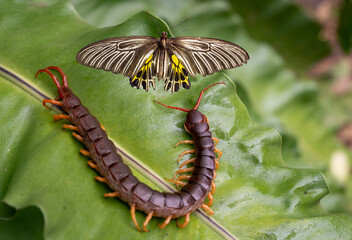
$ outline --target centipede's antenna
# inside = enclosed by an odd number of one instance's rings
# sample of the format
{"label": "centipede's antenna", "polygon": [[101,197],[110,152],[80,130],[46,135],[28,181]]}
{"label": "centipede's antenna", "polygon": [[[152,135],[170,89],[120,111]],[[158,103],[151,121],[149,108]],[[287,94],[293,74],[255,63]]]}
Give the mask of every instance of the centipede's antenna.
{"label": "centipede's antenna", "polygon": [[194,108],[192,109],[197,109],[199,105],[204,92],[208,89],[214,86],[214,85],[221,84],[225,85],[225,86],[227,85],[223,82],[217,82],[219,83],[215,83],[207,87],[201,91],[200,95],[196,104]]}
{"label": "centipede's antenna", "polygon": [[[227,85],[223,82],[217,82],[219,83],[215,83],[207,87],[201,91],[200,95],[196,104],[194,108],[192,109],[197,109],[199,105],[204,92],[208,89],[214,86],[215,85],[220,84]],[[181,108],[177,107],[169,106],[155,100],[153,100],[153,101],[166,107],[172,109],[180,110],[185,112],[189,112],[191,110],[189,109]]]}
{"label": "centipede's antenna", "polygon": [[158,31],[159,34],[160,32],[160,31],[159,27],[157,23],[157,21],[155,21],[155,20],[151,15],[148,10],[146,11],[152,20],[153,20],[157,27]]}
{"label": "centipede's antenna", "polygon": [[177,107],[169,106],[155,100],[152,100],[155,102],[168,108],[173,109],[180,110],[185,112],[189,112],[191,110],[189,109],[181,108]]}

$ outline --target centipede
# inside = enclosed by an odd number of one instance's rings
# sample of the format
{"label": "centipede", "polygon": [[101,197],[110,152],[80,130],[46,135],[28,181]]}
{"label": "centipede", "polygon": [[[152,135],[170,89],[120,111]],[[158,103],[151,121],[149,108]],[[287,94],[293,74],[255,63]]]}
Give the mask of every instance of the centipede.
{"label": "centipede", "polygon": [[[54,121],[63,120],[71,124],[64,124],[62,128],[73,130],[72,135],[84,144],[87,149],[81,149],[80,153],[90,158],[87,164],[101,175],[94,178],[98,181],[107,184],[112,191],[103,195],[107,198],[118,198],[130,205],[130,212],[133,223],[139,231],[148,232],[147,225],[153,217],[165,218],[163,222],[157,226],[164,229],[172,219],[176,219],[177,226],[184,229],[190,221],[190,214],[200,208],[210,215],[215,214],[211,208],[216,187],[215,183],[216,171],[219,166],[219,160],[222,155],[221,151],[215,147],[219,140],[213,137],[209,129],[209,122],[206,116],[197,109],[201,101],[204,91],[217,84],[225,84],[221,82],[215,83],[202,90],[195,106],[191,109],[169,106],[154,100],[157,103],[168,108],[187,112],[186,120],[184,124],[185,130],[192,136],[193,140],[184,140],[177,143],[175,147],[181,144],[194,144],[194,149],[186,150],[180,154],[177,161],[179,162],[182,156],[194,153],[194,157],[184,161],[169,181],[175,183],[179,191],[171,193],[154,190],[147,185],[139,181],[133,174],[128,165],[124,163],[122,158],[118,153],[114,144],[109,138],[104,128],[81,102],[68,86],[67,78],[63,71],[60,67],[51,66],[37,71],[35,78],[40,73],[47,73],[52,79],[57,87],[59,96],[54,99],[43,99],[43,106],[49,108],[48,104],[61,107],[63,113],[52,116]],[[144,212],[147,216],[141,228],[137,222],[135,212],[137,210]],[[50,70],[56,71],[61,75],[62,85],[56,76]],[[177,221],[184,216],[183,224]]]}

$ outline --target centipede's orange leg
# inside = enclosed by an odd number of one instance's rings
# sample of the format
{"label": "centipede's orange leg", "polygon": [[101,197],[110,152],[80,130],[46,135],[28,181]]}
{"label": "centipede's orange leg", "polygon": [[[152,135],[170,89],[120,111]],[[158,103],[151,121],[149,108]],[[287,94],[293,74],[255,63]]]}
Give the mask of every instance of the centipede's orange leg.
{"label": "centipede's orange leg", "polygon": [[[180,175],[176,180],[178,182],[182,182],[179,180],[184,180],[184,179],[188,180],[192,177],[189,175]],[[176,184],[177,189],[179,189],[178,183],[175,182]],[[175,179],[177,175],[178,174],[174,175],[174,179],[172,180],[175,180]],[[174,181],[169,180],[171,179],[165,179],[169,181],[174,182]],[[182,184],[179,185],[185,186],[183,185],[184,183],[183,181]]]}
{"label": "centipede's orange leg", "polygon": [[218,144],[219,140],[217,138],[213,137],[212,138],[213,142],[214,140],[214,146],[216,146]]}
{"label": "centipede's orange leg", "polygon": [[84,142],[84,141],[83,137],[76,133],[77,132],[72,132],[72,135],[79,140],[79,141]]}
{"label": "centipede's orange leg", "polygon": [[119,197],[120,195],[120,193],[118,192],[111,192],[109,193],[104,193],[104,197]]}
{"label": "centipede's orange leg", "polygon": [[56,105],[58,105],[62,107],[63,106],[62,102],[50,99],[43,99],[43,106],[49,109],[51,108],[49,107],[45,104],[50,103]]}
{"label": "centipede's orange leg", "polygon": [[190,163],[195,163],[193,162],[197,159],[196,158],[192,158],[188,160],[187,160],[180,165],[179,168],[180,169],[184,166]]}
{"label": "centipede's orange leg", "polygon": [[171,179],[169,179],[165,178],[165,180],[167,180],[176,184],[177,188],[179,188],[178,184],[179,185],[184,186],[187,184],[184,182]]}
{"label": "centipede's orange leg", "polygon": [[215,160],[215,165],[216,169],[219,169],[219,160],[222,156],[223,155],[221,151],[218,149],[214,147],[214,153],[215,151],[218,155],[218,156]]}
{"label": "centipede's orange leg", "polygon": [[180,144],[186,143],[190,144],[194,144],[194,141],[192,140],[184,140],[182,141],[178,141],[180,142],[176,143],[174,147],[176,147]]}
{"label": "centipede's orange leg", "polygon": [[213,205],[213,197],[210,191],[207,196],[209,200],[207,204],[204,204],[210,207]]}
{"label": "centipede's orange leg", "polygon": [[210,208],[210,207],[204,204],[201,205],[201,206],[205,211],[208,215],[213,215],[214,213],[215,212],[211,209]]}
{"label": "centipede's orange leg", "polygon": [[92,157],[89,151],[82,149],[80,149],[80,153],[85,156]]}
{"label": "centipede's orange leg", "polygon": [[217,161],[218,160],[222,157],[223,153],[219,150],[220,149],[214,148],[214,151],[219,154],[218,155]]}
{"label": "centipede's orange leg", "polygon": [[101,129],[105,131],[105,127],[101,124],[100,125]]}
{"label": "centipede's orange leg", "polygon": [[214,180],[213,181],[211,184],[212,189],[211,189],[210,193],[213,194],[215,193],[216,187]]}
{"label": "centipede's orange leg", "polygon": [[189,175],[180,175],[177,179],[177,181],[185,179],[188,180],[192,177]]}
{"label": "centipede's orange leg", "polygon": [[104,178],[99,176],[95,176],[95,180],[99,181],[100,182],[107,183],[107,180]]}
{"label": "centipede's orange leg", "polygon": [[176,222],[178,227],[181,228],[185,228],[188,224],[190,220],[190,213],[187,213],[185,216],[185,220],[183,224],[179,224],[178,220],[178,218]]}
{"label": "centipede's orange leg", "polygon": [[209,125],[209,121],[207,117],[204,115],[203,115],[208,125]]}
{"label": "centipede's orange leg", "polygon": [[191,167],[182,169],[179,170],[174,173],[173,179],[175,179],[177,175],[181,173],[181,174],[184,173],[189,172],[193,172],[194,171],[194,167]]}
{"label": "centipede's orange leg", "polygon": [[167,217],[163,223],[158,225],[159,228],[162,229],[166,227],[169,223],[171,221],[172,215],[171,215]]}
{"label": "centipede's orange leg", "polygon": [[68,129],[74,130],[75,131],[79,131],[79,128],[77,126],[66,124],[65,125],[64,123],[63,128]]}
{"label": "centipede's orange leg", "polygon": [[131,211],[130,211],[132,219],[135,225],[139,231],[142,231],[137,222],[135,214],[135,204],[132,204],[131,207]]}
{"label": "centipede's orange leg", "polygon": [[218,170],[219,168],[219,163],[217,159],[214,160],[215,164],[215,169]]}
{"label": "centipede's orange leg", "polygon": [[192,150],[187,150],[180,154],[178,158],[177,163],[179,163],[181,157],[187,154],[195,153],[195,149],[190,149]]}
{"label": "centipede's orange leg", "polygon": [[88,161],[88,165],[92,168],[96,170],[98,170],[98,166],[94,163],[92,162],[94,161],[90,160]]}
{"label": "centipede's orange leg", "polygon": [[147,216],[144,223],[143,224],[143,229],[145,232],[149,232],[149,231],[146,227],[150,220],[153,216],[153,213],[155,212],[151,211]]}
{"label": "centipede's orange leg", "polygon": [[65,119],[70,120],[70,116],[65,114],[57,114],[59,115],[54,115],[53,118],[54,121],[59,121],[57,120]]}
{"label": "centipede's orange leg", "polygon": [[194,171],[194,167],[191,167],[187,168],[181,169],[175,172],[175,174],[184,173],[189,172],[193,172]]}

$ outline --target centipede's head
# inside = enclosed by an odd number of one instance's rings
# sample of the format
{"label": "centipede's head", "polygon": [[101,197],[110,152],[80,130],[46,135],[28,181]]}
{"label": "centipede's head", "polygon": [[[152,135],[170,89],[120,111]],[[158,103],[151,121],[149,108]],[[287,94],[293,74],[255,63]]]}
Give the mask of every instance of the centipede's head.
{"label": "centipede's head", "polygon": [[188,112],[186,119],[187,119],[184,125],[185,129],[189,132],[191,127],[196,124],[204,121],[208,122],[206,116],[204,115],[199,111],[197,109],[199,105],[202,98],[202,96],[204,92],[205,91],[211,87],[218,84],[222,84],[225,85],[225,83],[223,82],[219,82],[211,85],[201,91],[200,95],[196,104],[192,109],[188,109],[176,107],[169,106],[159,102],[155,100],[154,101],[168,108],[180,110],[186,112]]}
{"label": "centipede's head", "polygon": [[205,120],[205,116],[199,111],[196,109],[190,109],[188,113],[186,118],[186,122],[185,122],[184,126],[187,131],[189,131],[191,127],[192,126],[199,123],[204,121]]}

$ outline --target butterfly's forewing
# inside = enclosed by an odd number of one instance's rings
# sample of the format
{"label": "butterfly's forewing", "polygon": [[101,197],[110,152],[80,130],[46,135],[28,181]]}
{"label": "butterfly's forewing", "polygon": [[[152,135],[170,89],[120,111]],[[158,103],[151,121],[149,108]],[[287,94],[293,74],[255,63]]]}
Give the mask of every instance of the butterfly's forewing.
{"label": "butterfly's forewing", "polygon": [[238,67],[247,62],[249,55],[244,49],[233,43],[217,39],[196,37],[178,37],[169,39],[169,49],[173,52],[188,71],[193,78],[198,73],[204,76],[212,74],[215,72],[227,69]]}
{"label": "butterfly's forewing", "polygon": [[76,60],[83,65],[116,73],[120,73],[128,77],[134,77],[139,72],[153,52],[158,48],[158,39],[153,37],[143,36],[131,36],[129,37],[112,38],[99,41],[88,45],[79,51],[76,57]]}

